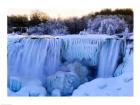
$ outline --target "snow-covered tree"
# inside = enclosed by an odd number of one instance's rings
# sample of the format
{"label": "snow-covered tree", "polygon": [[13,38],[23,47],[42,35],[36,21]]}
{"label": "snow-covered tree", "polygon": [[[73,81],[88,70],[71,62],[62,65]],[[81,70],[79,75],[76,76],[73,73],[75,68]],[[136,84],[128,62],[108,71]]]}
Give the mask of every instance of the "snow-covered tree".
{"label": "snow-covered tree", "polygon": [[94,19],[92,21],[90,18],[87,24],[87,29],[86,31],[90,34],[106,34],[110,35],[124,32],[127,26],[127,25],[124,20],[121,19],[117,16],[111,16],[113,15],[107,16],[100,15],[98,16]]}
{"label": "snow-covered tree", "polygon": [[28,32],[28,34],[35,34],[42,35],[46,34],[53,35],[61,35],[68,34],[67,28],[63,22],[59,20],[50,20],[45,23],[42,23],[38,25],[33,27],[29,27]]}

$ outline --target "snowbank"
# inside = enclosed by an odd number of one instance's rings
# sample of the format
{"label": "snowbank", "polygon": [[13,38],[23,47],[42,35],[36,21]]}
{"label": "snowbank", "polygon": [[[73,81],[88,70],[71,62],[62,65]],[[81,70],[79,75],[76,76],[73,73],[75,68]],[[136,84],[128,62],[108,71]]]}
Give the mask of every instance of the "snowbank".
{"label": "snowbank", "polygon": [[82,86],[77,87],[79,88],[75,90],[74,91],[72,95],[73,96],[132,96],[133,94],[133,74],[132,72],[128,72],[121,75],[121,76],[109,78],[98,78],[96,79],[81,85]]}

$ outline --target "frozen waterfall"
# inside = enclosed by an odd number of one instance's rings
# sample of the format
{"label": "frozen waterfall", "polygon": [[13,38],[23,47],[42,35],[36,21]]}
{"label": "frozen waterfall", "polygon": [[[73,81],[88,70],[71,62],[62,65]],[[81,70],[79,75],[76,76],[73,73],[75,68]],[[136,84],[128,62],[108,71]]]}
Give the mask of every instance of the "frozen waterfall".
{"label": "frozen waterfall", "polygon": [[50,75],[54,74],[57,70],[58,71],[63,59],[68,62],[79,61],[83,64],[87,66],[90,66],[98,70],[97,76],[100,77],[112,77],[122,57],[125,44],[124,45],[124,40],[118,38],[114,36],[100,35],[87,35],[83,36],[79,35],[66,35],[68,36],[50,37],[46,36],[40,37],[42,36],[35,37],[31,36],[25,37],[27,36],[20,36],[16,37],[10,36],[8,38],[8,75],[11,76],[15,76],[35,78],[43,79]]}
{"label": "frozen waterfall", "polygon": [[119,63],[119,62],[123,56],[122,57],[123,53],[123,49],[124,45],[123,40],[113,39],[108,39],[103,43],[99,57],[98,72],[98,77],[112,77],[114,72],[117,67]]}
{"label": "frozen waterfall", "polygon": [[61,41],[60,39],[52,38],[42,38],[18,37],[19,38],[12,37],[14,38],[9,37],[8,42],[8,75],[11,76],[15,76],[29,78],[38,78],[42,80],[43,79],[47,76],[55,73],[60,63],[60,55]]}

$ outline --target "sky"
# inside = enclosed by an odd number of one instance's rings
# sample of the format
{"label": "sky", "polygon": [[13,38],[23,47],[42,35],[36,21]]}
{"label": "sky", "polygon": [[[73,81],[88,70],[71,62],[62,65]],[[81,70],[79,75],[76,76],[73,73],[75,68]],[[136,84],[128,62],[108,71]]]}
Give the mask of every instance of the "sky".
{"label": "sky", "polygon": [[51,17],[54,18],[58,18],[58,17],[62,18],[73,17],[73,16],[80,17],[84,15],[86,15],[92,12],[94,12],[102,10],[101,8],[95,9],[78,9],[68,8],[70,9],[66,8],[64,9],[8,9],[8,15],[24,15],[24,14],[29,16],[30,15],[32,11],[38,10],[46,13]]}
{"label": "sky", "polygon": [[[18,14],[20,15],[25,14],[29,15],[33,10],[39,10],[45,12],[51,17],[55,18],[59,17],[63,18],[72,17],[74,16],[81,17],[81,16],[89,14],[89,13],[99,11],[106,8],[116,9],[117,8],[121,8],[130,7],[126,5],[126,3],[125,2],[125,7],[123,3],[119,4],[119,7],[115,2],[117,1],[105,0],[12,0],[12,1],[8,3],[7,7],[6,7],[8,11],[7,12],[8,15],[14,14],[14,15]],[[110,2],[113,2],[114,4],[113,6]],[[15,1],[14,3],[12,2]],[[99,2],[94,2],[97,1]],[[105,4],[106,2],[106,6]]]}
{"label": "sky", "polygon": [[[18,14],[20,15],[25,14],[29,15],[33,10],[39,10],[45,12],[51,17],[56,18],[60,17],[63,18],[72,17],[74,16],[81,17],[81,16],[89,14],[89,13],[99,11],[106,8],[111,8],[111,9],[132,7],[132,3],[130,2],[126,2],[128,3],[121,1],[123,0],[8,0],[8,3],[6,2],[7,0],[5,0],[5,5],[3,5],[7,10],[7,15],[9,15],[14,14],[14,15]],[[117,3],[120,2],[122,3]]]}

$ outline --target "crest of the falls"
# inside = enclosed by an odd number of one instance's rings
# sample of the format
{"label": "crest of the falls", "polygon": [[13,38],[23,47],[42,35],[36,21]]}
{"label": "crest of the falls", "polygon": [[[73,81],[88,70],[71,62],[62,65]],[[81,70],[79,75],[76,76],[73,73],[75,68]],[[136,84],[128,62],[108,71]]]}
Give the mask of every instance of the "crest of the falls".
{"label": "crest of the falls", "polygon": [[9,38],[8,43],[8,75],[11,76],[26,77],[43,79],[44,77],[55,73],[60,63],[60,53],[61,41],[60,39],[50,38],[28,38],[24,37],[26,38]]}

